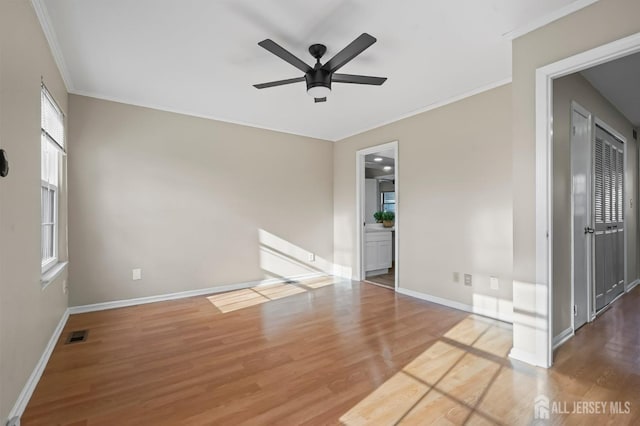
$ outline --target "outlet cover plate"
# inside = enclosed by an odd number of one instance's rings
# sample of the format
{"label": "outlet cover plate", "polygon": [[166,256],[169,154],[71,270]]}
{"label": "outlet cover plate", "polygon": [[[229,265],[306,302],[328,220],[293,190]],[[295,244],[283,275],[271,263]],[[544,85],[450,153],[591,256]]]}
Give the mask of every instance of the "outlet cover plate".
{"label": "outlet cover plate", "polygon": [[472,275],[470,274],[464,274],[464,285],[467,286],[472,286]]}
{"label": "outlet cover plate", "polygon": [[490,279],[490,288],[493,290],[499,290],[499,280],[497,277],[491,276]]}

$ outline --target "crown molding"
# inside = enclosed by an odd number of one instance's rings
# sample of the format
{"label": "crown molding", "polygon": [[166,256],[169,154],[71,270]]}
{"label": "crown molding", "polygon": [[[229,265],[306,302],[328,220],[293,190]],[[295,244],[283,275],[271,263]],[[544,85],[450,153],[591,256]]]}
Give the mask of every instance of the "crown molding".
{"label": "crown molding", "polygon": [[532,21],[520,27],[506,33],[502,35],[503,38],[511,41],[551,23],[597,2],[599,0],[577,0],[557,10]]}
{"label": "crown molding", "polygon": [[419,109],[407,113],[382,122],[342,136],[334,140],[334,142],[339,142],[343,140],[389,124],[432,110],[451,104],[472,96],[485,92],[510,83],[512,82],[512,78],[511,77],[497,81],[445,99],[428,105]]}
{"label": "crown molding", "polygon": [[37,16],[46,39],[49,45],[51,53],[60,73],[68,93],[69,92],[73,91],[74,87],[65,61],[55,32],[44,0],[30,0]]}

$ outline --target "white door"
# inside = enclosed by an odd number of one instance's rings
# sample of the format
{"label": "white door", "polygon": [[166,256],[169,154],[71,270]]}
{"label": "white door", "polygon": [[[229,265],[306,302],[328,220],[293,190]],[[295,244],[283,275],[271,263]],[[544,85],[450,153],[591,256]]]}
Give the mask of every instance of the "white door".
{"label": "white door", "polygon": [[596,126],[594,154],[594,173],[595,189],[594,193],[595,227],[595,269],[595,312],[599,311],[613,301],[624,289],[624,202],[623,198],[624,190],[624,151],[623,143],[610,133],[600,126]]}
{"label": "white door", "polygon": [[591,242],[593,233],[591,213],[591,166],[592,162],[591,157],[592,146],[591,137],[591,113],[574,104],[572,109],[571,126],[571,160],[572,182],[573,222],[573,299],[574,331],[589,321],[589,292],[591,288]]}

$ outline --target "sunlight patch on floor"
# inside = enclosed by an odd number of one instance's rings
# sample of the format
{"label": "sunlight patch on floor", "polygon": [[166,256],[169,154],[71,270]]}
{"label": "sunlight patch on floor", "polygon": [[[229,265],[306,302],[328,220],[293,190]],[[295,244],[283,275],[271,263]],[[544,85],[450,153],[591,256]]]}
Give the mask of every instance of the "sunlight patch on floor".
{"label": "sunlight patch on floor", "polygon": [[288,283],[277,283],[232,291],[208,296],[207,299],[222,313],[226,313],[235,311],[249,307],[263,304],[267,302],[280,299],[307,292],[315,289],[333,285],[339,281],[333,277],[318,277],[303,280],[294,284]]}
{"label": "sunlight patch on floor", "polygon": [[[535,394],[536,376],[513,370],[506,356],[511,346],[511,328],[497,321],[470,315],[452,328],[423,352],[340,418],[343,425],[385,424],[463,424],[472,421],[476,423],[496,424],[525,413],[533,412],[529,410]],[[527,392],[517,391],[516,383],[520,386],[526,383],[532,385]],[[491,403],[483,404],[490,398]]]}

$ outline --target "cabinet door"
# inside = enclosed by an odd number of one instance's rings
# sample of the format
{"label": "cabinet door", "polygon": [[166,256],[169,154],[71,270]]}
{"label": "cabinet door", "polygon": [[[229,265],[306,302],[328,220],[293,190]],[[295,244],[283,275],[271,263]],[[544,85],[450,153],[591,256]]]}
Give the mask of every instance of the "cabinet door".
{"label": "cabinet door", "polygon": [[378,262],[378,242],[374,241],[368,241],[365,245],[365,271],[369,271],[379,269],[377,268]]}
{"label": "cabinet door", "polygon": [[378,269],[386,269],[391,268],[392,264],[392,245],[391,241],[380,241],[378,247]]}

